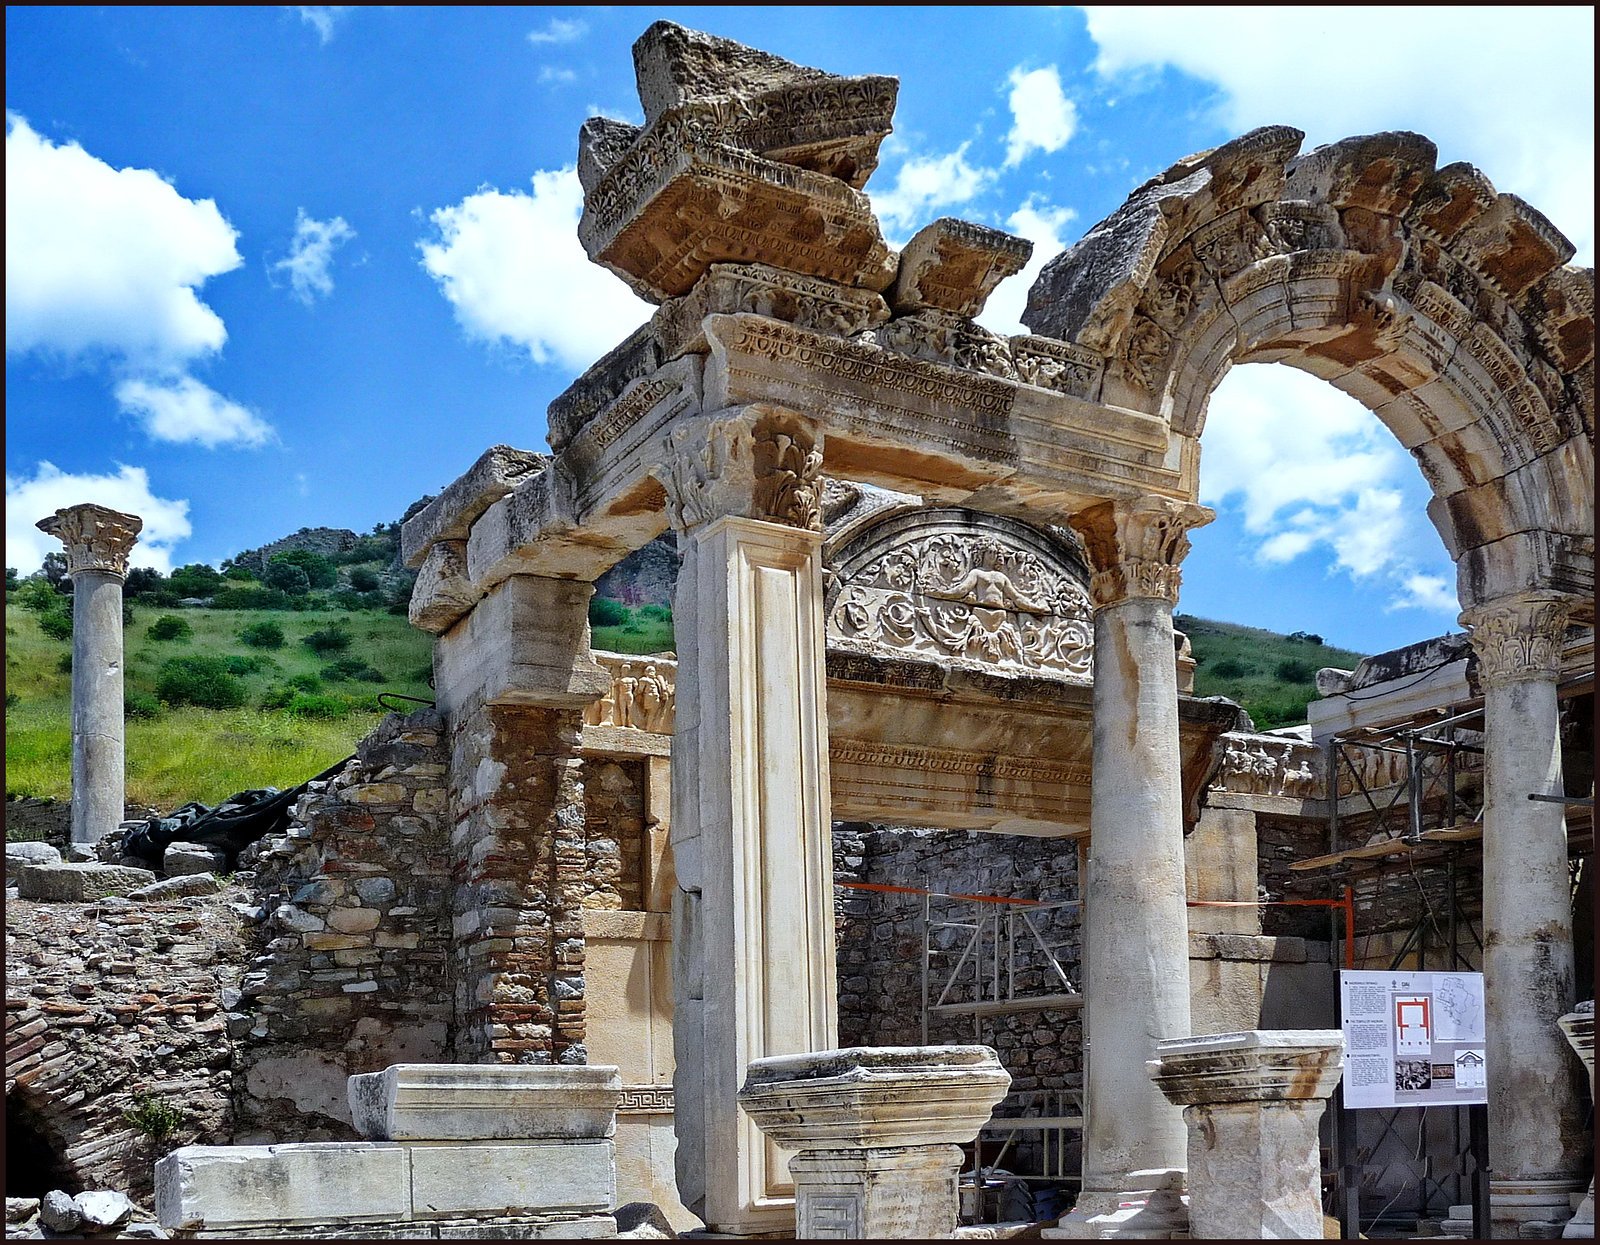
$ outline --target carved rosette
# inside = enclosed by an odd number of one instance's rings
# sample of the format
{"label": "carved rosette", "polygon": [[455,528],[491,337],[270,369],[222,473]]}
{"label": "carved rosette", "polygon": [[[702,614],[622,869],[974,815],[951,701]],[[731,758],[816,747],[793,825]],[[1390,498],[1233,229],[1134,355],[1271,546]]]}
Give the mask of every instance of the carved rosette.
{"label": "carved rosette", "polygon": [[1486,687],[1533,680],[1554,680],[1560,672],[1562,642],[1571,605],[1557,594],[1535,592],[1515,596],[1470,609],[1460,614],[1459,622],[1469,629],[1469,638],[1478,656],[1478,673],[1481,684]]}
{"label": "carved rosette", "polygon": [[87,571],[101,571],[126,580],[129,555],[143,526],[141,518],[92,503],[88,503],[59,510],[36,524],[38,529],[61,540],[66,548],[69,575]]}
{"label": "carved rosette", "polygon": [[1132,598],[1160,599],[1175,606],[1181,582],[1180,564],[1190,549],[1189,530],[1207,524],[1216,516],[1208,507],[1149,495],[1135,500],[1100,503],[1072,517],[1071,524],[1083,538],[1092,568],[1090,592],[1096,607],[1110,606]]}
{"label": "carved rosette", "polygon": [[674,430],[668,439],[668,460],[658,475],[668,495],[669,523],[680,533],[724,516],[735,515],[812,531],[821,531],[822,453],[821,436],[810,422],[787,411],[754,410],[694,420]]}

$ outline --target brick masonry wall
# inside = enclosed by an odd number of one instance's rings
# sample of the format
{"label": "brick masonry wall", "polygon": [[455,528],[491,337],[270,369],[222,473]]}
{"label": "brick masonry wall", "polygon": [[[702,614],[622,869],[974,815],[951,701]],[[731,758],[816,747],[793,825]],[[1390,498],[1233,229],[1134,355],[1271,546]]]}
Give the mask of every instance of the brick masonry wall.
{"label": "brick masonry wall", "polygon": [[[248,896],[237,884],[219,894],[149,904],[114,898],[93,903],[36,903],[13,899],[7,904],[6,1083],[8,1116],[25,1121],[53,1152],[49,1157],[68,1192],[100,1188],[120,1189],[149,1207],[154,1159],[180,1144],[226,1144],[232,1140],[234,1067],[225,1014],[237,988],[247,955],[235,907]],[[180,1113],[175,1133],[158,1142],[128,1122],[123,1113],[138,1106],[143,1095]]]}
{"label": "brick masonry wall", "polygon": [[582,763],[576,755],[582,724],[581,711],[487,704],[452,716],[450,748],[456,1038],[456,1056],[464,1061],[585,1063],[582,907],[591,840],[583,803]]}
{"label": "brick masonry wall", "polygon": [[453,882],[449,863],[443,723],[436,713],[425,711],[406,718],[390,716],[360,746],[350,766],[303,797],[287,834],[263,841],[241,855],[240,878],[252,882],[258,922],[251,932],[251,958],[230,1024],[237,1047],[238,1141],[353,1139],[345,1087],[348,1074],[380,1070],[393,1062],[449,1060],[452,1034],[451,913]]}

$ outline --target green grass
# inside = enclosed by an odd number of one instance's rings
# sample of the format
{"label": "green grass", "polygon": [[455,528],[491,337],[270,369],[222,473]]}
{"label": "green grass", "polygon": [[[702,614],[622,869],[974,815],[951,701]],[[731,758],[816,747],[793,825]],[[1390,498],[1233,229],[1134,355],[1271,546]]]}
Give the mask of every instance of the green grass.
{"label": "green grass", "polygon": [[[1313,682],[1315,670],[1324,667],[1352,669],[1365,655],[1246,626],[1179,615],[1174,624],[1188,635],[1198,664],[1195,675],[1196,696],[1225,696],[1243,705],[1260,730],[1305,723],[1307,703],[1318,698]],[[1305,678],[1284,678],[1291,662]]]}
{"label": "green grass", "polygon": [[637,655],[656,654],[674,650],[675,644],[672,621],[653,618],[641,618],[636,615],[633,620],[622,626],[592,626],[591,631],[591,647],[598,650]]}
{"label": "green grass", "polygon": [[[135,606],[135,619],[125,632],[126,690],[153,694],[161,664],[173,656],[246,656],[258,659],[262,668],[243,675],[248,707],[221,711],[165,706],[154,718],[130,718],[127,723],[127,789],[129,801],[167,809],[191,800],[213,803],[239,790],[263,786],[292,787],[351,753],[382,716],[374,697],[385,690],[432,700],[424,673],[430,662],[431,638],[400,617],[377,612],[181,610],[194,635],[183,641],[151,641],[146,630],[165,610]],[[38,615],[7,605],[7,691],[18,699],[7,708],[6,772],[8,794],[66,799],[70,791],[70,674],[59,671],[59,659],[71,647],[40,632]],[[323,679],[321,692],[351,706],[348,716],[333,721],[256,708],[270,688],[298,675],[316,676],[331,661],[300,643],[301,637],[338,621],[348,626],[353,642],[341,656],[358,658],[385,676],[381,683]],[[281,624],[288,642],[278,650],[252,649],[236,637],[245,626],[269,618]]]}

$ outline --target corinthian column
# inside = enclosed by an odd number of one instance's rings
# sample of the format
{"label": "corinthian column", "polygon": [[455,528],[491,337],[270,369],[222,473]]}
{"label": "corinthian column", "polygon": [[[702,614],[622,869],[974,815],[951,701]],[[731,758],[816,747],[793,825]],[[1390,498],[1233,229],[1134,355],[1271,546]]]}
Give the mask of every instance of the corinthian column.
{"label": "corinthian column", "polygon": [[1210,521],[1214,512],[1196,505],[1149,496],[1130,502],[1104,502],[1072,518],[1091,560],[1095,639],[1091,834],[1084,887],[1086,962],[1086,1080],[1082,1195],[1059,1231],[1071,1237],[1164,1236],[1187,1227],[1181,1197],[1187,1138],[1181,1112],[1150,1080],[1145,1064],[1156,1056],[1156,1043],[1191,1033],[1177,691],[1172,621],[1190,529]]}
{"label": "corinthian column", "polygon": [[696,419],[675,430],[661,475],[684,557],[673,602],[678,666],[673,765],[671,837],[678,883],[673,902],[677,1165],[680,1198],[715,1231],[742,1234],[793,1230],[795,1194],[786,1152],[765,1137],[736,1101],[747,1067],[758,1059],[834,1048],[837,1038],[819,505],[820,438],[809,422],[787,411],[747,406]]}
{"label": "corinthian column", "polygon": [[1492,1234],[1516,1238],[1522,1221],[1562,1221],[1570,1215],[1569,1193],[1579,1188],[1586,1149],[1582,1106],[1571,1058],[1556,1022],[1574,1002],[1574,964],[1564,811],[1559,803],[1528,799],[1530,795],[1563,795],[1556,688],[1567,607],[1555,593],[1526,593],[1465,611],[1459,620],[1470,629],[1485,703],[1485,799],[1483,819],[1483,906],[1488,1076]]}
{"label": "corinthian column", "polygon": [[125,775],[124,679],[122,606],[129,554],[143,525],[141,519],[93,503],[61,509],[35,524],[41,530],[60,539],[65,546],[74,589],[71,736],[71,842],[91,845],[118,826],[124,815]]}

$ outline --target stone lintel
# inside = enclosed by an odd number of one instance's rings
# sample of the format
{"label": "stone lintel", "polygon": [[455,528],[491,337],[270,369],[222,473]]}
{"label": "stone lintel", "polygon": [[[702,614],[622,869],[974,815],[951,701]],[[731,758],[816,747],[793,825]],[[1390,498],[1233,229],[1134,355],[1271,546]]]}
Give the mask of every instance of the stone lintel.
{"label": "stone lintel", "polygon": [[703,320],[710,314],[752,313],[793,324],[806,331],[845,338],[888,320],[890,311],[881,294],[787,271],[764,264],[714,264],[687,295],[664,302],[653,317],[651,326],[664,358],[707,351]]}
{"label": "stone lintel", "polygon": [[1171,1102],[1186,1106],[1328,1098],[1343,1072],[1343,1034],[1336,1030],[1261,1030],[1163,1040],[1156,1043],[1157,1058],[1148,1062],[1152,1078]]}
{"label": "stone lintel", "polygon": [[917,232],[902,250],[898,274],[888,300],[898,314],[933,308],[972,318],[980,314],[989,294],[1002,280],[1021,271],[1031,257],[1034,247],[1030,241],[984,226],[953,218],[940,218]]}
{"label": "stone lintel", "polygon": [[472,609],[483,593],[472,584],[467,572],[466,542],[462,540],[445,540],[434,543],[427,553],[416,579],[408,608],[408,617],[413,626],[440,635]]}
{"label": "stone lintel", "polygon": [[128,570],[128,556],[143,526],[141,518],[91,502],[60,509],[35,524],[38,529],[61,540],[65,546],[69,575],[75,575],[87,571],[101,571],[125,580]]}
{"label": "stone lintel", "polygon": [[653,373],[662,362],[652,325],[645,322],[593,364],[550,403],[547,409],[549,443],[558,454],[601,410],[615,402],[632,383]]}
{"label": "stone lintel", "polygon": [[532,1139],[549,1140],[598,1140],[613,1135],[621,1084],[616,1066],[398,1064],[376,1073],[349,1076],[348,1093],[354,1126],[366,1140],[385,1141]]}
{"label": "stone lintel", "polygon": [[549,456],[499,445],[487,449],[466,472],[451,484],[425,508],[403,524],[401,531],[402,557],[408,567],[419,569],[432,545],[441,540],[466,540],[475,521],[487,508],[547,465]]}
{"label": "stone lintel", "polygon": [[448,714],[475,703],[518,704],[578,708],[603,695],[611,684],[611,676],[590,653],[587,612],[591,583],[515,574],[491,589],[466,617],[438,639],[434,651],[439,708]]}

